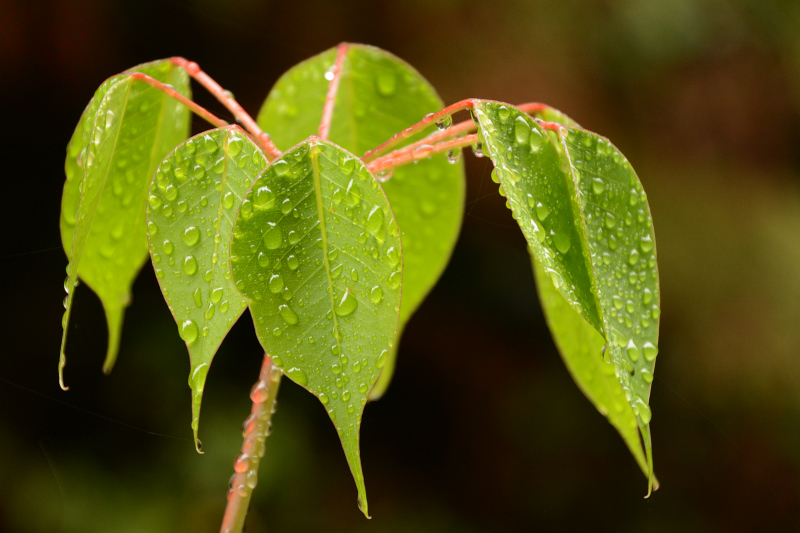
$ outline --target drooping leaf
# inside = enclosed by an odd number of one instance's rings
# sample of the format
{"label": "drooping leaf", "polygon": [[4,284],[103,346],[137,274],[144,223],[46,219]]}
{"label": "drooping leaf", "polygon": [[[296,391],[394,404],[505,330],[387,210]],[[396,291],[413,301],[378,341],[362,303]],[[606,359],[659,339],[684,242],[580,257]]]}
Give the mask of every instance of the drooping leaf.
{"label": "drooping leaf", "polygon": [[156,171],[150,186],[147,211],[147,232],[151,254],[159,284],[189,351],[191,364],[189,383],[193,393],[192,410],[192,426],[196,445],[199,451],[198,430],[200,408],[206,376],[215,353],[227,333],[246,307],[246,302],[236,289],[232,280],[228,256],[234,219],[248,188],[268,163],[264,156],[242,129],[235,125],[202,133],[181,144],[164,159]]}
{"label": "drooping leaf", "polygon": [[[494,102],[477,102],[475,112],[487,152],[494,162],[501,189],[536,258],[558,292],[578,315],[602,337],[606,349],[593,355],[610,364],[627,402],[626,406],[636,418],[641,434],[648,466],[646,473],[652,485],[652,456],[649,427],[651,416],[649,396],[657,350],[659,314],[658,276],[652,220],[641,183],[625,157],[608,140],[575,126],[546,124],[547,129],[515,107]],[[578,334],[576,327],[565,322],[551,329],[562,354],[571,368],[583,368],[578,350],[570,348],[572,341],[560,337]],[[586,392],[602,412],[610,413],[615,405],[605,403],[604,396]],[[551,324],[567,313],[555,313],[556,305],[544,305]],[[613,421],[632,451],[640,445]],[[578,379],[580,387],[587,392],[585,379]]]}
{"label": "drooping leaf", "polygon": [[[150,178],[156,167],[167,152],[188,136],[189,111],[170,97],[142,82],[123,74],[109,79],[98,90],[84,112],[69,144],[65,167],[67,179],[64,186],[60,225],[63,246],[69,258],[66,309],[62,323],[64,330],[59,368],[61,383],[67,329],[75,285],[79,277],[98,295],[104,307],[108,324],[109,339],[104,371],[109,373],[116,359],[124,309],[130,301],[130,287],[147,256],[144,219],[145,201]],[[128,72],[141,72],[170,85],[185,96],[190,97],[189,78],[185,71],[164,60],[141,65]]]}
{"label": "drooping leaf", "polygon": [[645,475],[648,475],[649,467],[641,445],[637,421],[632,409],[627,408],[627,401],[615,372],[615,367],[597,354],[602,354],[606,342],[603,336],[578,313],[567,302],[555,288],[550,278],[531,252],[531,260],[540,302],[549,328],[564,362],[577,385],[597,409],[604,415],[620,434]]}
{"label": "drooping leaf", "polygon": [[[441,275],[452,253],[462,222],[465,191],[463,163],[450,164],[443,154],[418,163],[396,169],[391,179],[383,184],[400,228],[403,244],[404,279],[398,339],[407,322]],[[347,49],[339,76],[330,129],[330,140],[355,154],[362,155],[405,128],[421,120],[426,114],[440,110],[445,106],[431,85],[411,66],[388,52],[369,46],[350,44]],[[333,79],[337,50],[332,49],[298,64],[282,76],[271,91],[258,116],[258,123],[281,148],[291,146],[318,132],[326,96]],[[375,399],[384,393],[392,377],[398,343],[396,343],[369,398]],[[436,130],[431,129],[408,140],[406,145]]]}
{"label": "drooping leaf", "polygon": [[366,516],[368,512],[359,448],[359,429],[364,406],[394,343],[398,319],[402,279],[401,248],[396,222],[381,187],[357,157],[319,138],[300,144],[272,163],[249,189],[235,223],[231,251],[232,272],[236,286],[247,299],[261,345],[288,377],[316,395],[326,408],[338,432],[358,489],[359,505]]}

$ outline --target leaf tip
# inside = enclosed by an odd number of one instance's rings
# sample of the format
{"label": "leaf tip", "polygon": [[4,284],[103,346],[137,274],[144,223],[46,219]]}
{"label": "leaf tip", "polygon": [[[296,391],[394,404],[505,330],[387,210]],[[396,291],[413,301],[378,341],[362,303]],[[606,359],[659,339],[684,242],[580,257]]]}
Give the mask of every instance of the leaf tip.
{"label": "leaf tip", "polygon": [[371,517],[368,513],[368,506],[366,498],[366,495],[362,496],[359,496],[358,501],[358,507],[367,519],[371,519]]}
{"label": "leaf tip", "polygon": [[64,380],[63,370],[66,364],[66,358],[64,353],[62,349],[60,356],[58,368],[59,378],[59,384],[62,390],[66,391],[69,390],[69,387],[65,385]]}

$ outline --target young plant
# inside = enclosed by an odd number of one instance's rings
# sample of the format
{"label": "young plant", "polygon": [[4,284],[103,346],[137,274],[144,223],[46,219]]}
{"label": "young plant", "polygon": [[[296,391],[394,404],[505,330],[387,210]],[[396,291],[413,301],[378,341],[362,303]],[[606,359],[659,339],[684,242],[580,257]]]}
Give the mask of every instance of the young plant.
{"label": "young plant", "polygon": [[[104,81],[88,105],[69,144],[61,216],[62,241],[69,259],[59,377],[64,390],[65,341],[75,288],[80,278],[100,296],[110,332],[104,372],[113,368],[131,284],[149,254],[165,298],[189,352],[193,431],[197,450],[200,407],[206,376],[216,351],[236,320],[248,306],[265,356],[260,378],[251,391],[253,410],[247,421],[242,453],[237,460],[222,531],[240,531],[257,476],[281,375],[285,375],[319,398],[335,425],[357,487],[359,508],[369,516],[359,449],[359,429],[365,403],[384,394],[393,372],[400,334],[447,264],[460,229],[465,188],[461,151],[470,145],[475,157],[489,157],[495,166],[492,175],[527,240],[541,304],[559,352],[580,389],[618,431],[648,480],[648,493],[657,486],[653,473],[648,400],[657,350],[660,296],[652,219],[642,185],[627,160],[607,139],[584,129],[560,112],[542,104],[513,105],[473,98],[445,107],[427,81],[410,66],[385,51],[363,45],[343,44],[297,65],[277,81],[255,121],[195,63],[177,57],[141,65]],[[230,125],[191,101],[190,78],[194,78],[223,103],[243,126]],[[188,139],[190,111],[208,120],[215,128]],[[472,118],[453,125],[452,114],[467,110]]]}

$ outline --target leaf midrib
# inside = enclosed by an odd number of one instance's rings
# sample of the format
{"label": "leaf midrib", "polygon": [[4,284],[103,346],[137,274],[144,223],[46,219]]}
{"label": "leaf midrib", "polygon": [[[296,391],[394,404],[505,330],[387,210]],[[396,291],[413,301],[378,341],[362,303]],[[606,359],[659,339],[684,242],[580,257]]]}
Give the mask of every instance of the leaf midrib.
{"label": "leaf midrib", "polygon": [[[310,155],[312,162],[312,175],[314,183],[316,201],[321,233],[323,258],[323,262],[328,283],[331,309],[334,328],[334,337],[339,355],[339,363],[343,369],[341,343],[337,315],[335,310],[334,287],[328,255],[328,242],[325,223],[320,176],[319,160],[318,149],[316,145],[312,145],[310,151]],[[347,431],[350,432],[350,416],[346,408],[345,413],[347,421]]]}

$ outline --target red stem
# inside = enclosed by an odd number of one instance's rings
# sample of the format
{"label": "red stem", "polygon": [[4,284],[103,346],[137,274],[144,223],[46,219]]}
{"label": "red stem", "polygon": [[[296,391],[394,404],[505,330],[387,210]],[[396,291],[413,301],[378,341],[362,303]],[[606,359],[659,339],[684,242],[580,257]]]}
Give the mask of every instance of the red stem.
{"label": "red stem", "polygon": [[237,101],[214,80],[200,69],[199,65],[193,61],[189,61],[182,57],[173,57],[169,59],[176,65],[185,69],[187,73],[202,85],[221,103],[231,112],[234,116],[255,138],[262,146],[269,159],[273,159],[280,157],[281,153],[270,139],[269,135],[263,132],[259,127],[254,119],[239,105]]}
{"label": "red stem", "polygon": [[[465,109],[472,108],[474,99],[465,99],[449,106],[440,111],[426,115],[421,121],[405,129],[401,132],[395,135],[374,149],[367,152],[362,159],[365,163],[369,163],[377,158],[402,141],[418,133],[426,128],[431,124],[456,112]],[[446,132],[453,128],[449,128]]]}
{"label": "red stem", "polygon": [[338,46],[337,53],[337,57],[331,71],[332,75],[326,96],[323,113],[319,129],[319,135],[324,140],[328,139],[334,105],[340,80],[341,69],[350,43],[343,43]]}
{"label": "red stem", "polygon": [[426,145],[412,149],[408,147],[393,152],[372,162],[367,166],[371,173],[377,173],[386,172],[395,168],[417,161],[429,158],[431,156],[436,154],[471,145],[478,141],[477,133],[468,135],[447,141],[441,142],[435,145]]}
{"label": "red stem", "polygon": [[270,357],[265,353],[259,378],[251,390],[250,396],[253,403],[250,416],[244,421],[244,440],[241,453],[237,458],[234,464],[235,473],[231,481],[226,509],[220,531],[222,533],[240,533],[243,528],[252,493],[257,483],[257,474],[259,463],[265,452],[265,442],[271,427],[271,418],[276,405],[276,398],[282,374],[279,368],[275,366]]}
{"label": "red stem", "polygon": [[145,74],[141,73],[133,73],[129,75],[135,79],[142,81],[160,90],[189,108],[192,111],[216,127],[223,127],[229,125],[225,121],[217,117],[207,110],[182,95],[173,88],[160,82]]}

